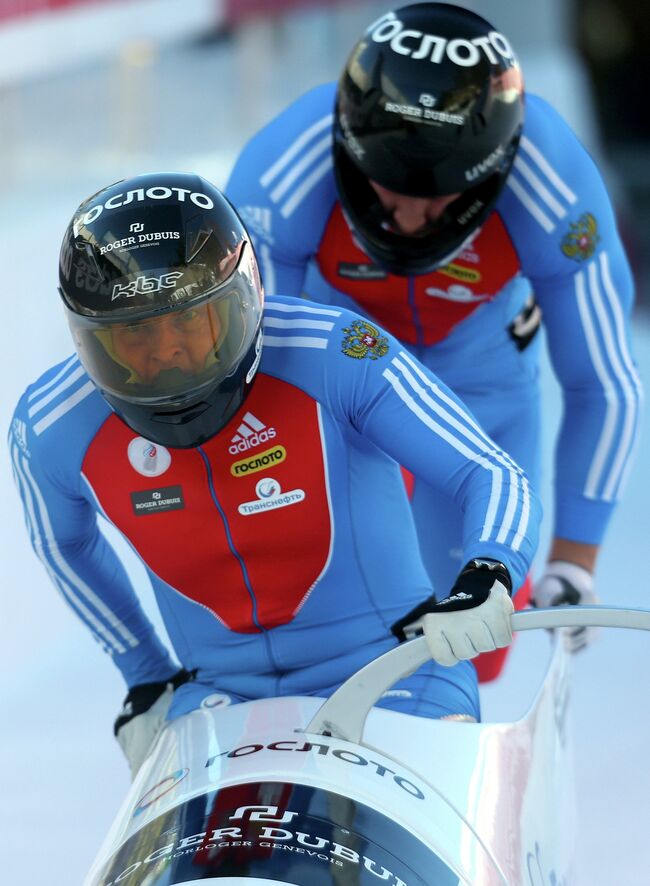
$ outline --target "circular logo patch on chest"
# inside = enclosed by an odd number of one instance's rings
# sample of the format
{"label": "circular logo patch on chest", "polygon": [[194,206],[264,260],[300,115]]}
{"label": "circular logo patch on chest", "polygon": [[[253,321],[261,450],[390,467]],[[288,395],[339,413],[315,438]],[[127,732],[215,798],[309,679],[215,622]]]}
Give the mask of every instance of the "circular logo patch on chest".
{"label": "circular logo patch on chest", "polygon": [[129,443],[127,453],[130,464],[137,472],[144,476],[151,477],[161,476],[171,465],[171,454],[165,447],[152,443],[141,437],[136,437]]}

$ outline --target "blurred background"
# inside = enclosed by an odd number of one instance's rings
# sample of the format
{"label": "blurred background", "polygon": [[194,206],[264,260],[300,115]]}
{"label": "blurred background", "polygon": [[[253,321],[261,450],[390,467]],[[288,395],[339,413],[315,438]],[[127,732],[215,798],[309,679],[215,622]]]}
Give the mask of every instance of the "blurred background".
{"label": "blurred background", "polygon": [[[392,6],[390,2],[263,0],[0,0],[0,249],[5,307],[0,361],[0,425],[6,430],[18,396],[44,369],[71,353],[71,343],[56,291],[58,250],[65,225],[81,200],[114,180],[162,168],[198,172],[222,186],[242,144],[285,105],[315,84],[336,78],[353,44],[368,24]],[[3,576],[1,632],[0,882],[18,886],[80,884],[129,786],[127,768],[112,737],[112,723],[125,692],[119,675],[58,597],[29,546],[5,448],[0,456],[0,561]],[[558,108],[599,162],[612,195],[637,282],[636,352],[647,387],[650,373],[650,124],[640,89],[647,83],[650,16],[644,5],[627,0],[547,0],[535,3],[484,0],[459,3],[482,14],[507,35],[520,56],[528,90],[542,94]],[[577,804],[576,886],[648,886],[645,838],[649,801],[647,674],[650,663],[650,637],[610,632],[574,663],[573,704]],[[650,467],[640,455],[625,499],[613,522],[599,567],[598,590],[606,604],[650,607],[648,581],[640,567],[649,536]],[[484,690],[485,717],[509,717],[522,714],[546,656],[546,637],[519,637],[504,680]],[[545,495],[548,499],[552,434],[561,407],[555,383],[546,369],[545,405],[548,440]],[[134,561],[130,567],[157,624],[143,572]]]}

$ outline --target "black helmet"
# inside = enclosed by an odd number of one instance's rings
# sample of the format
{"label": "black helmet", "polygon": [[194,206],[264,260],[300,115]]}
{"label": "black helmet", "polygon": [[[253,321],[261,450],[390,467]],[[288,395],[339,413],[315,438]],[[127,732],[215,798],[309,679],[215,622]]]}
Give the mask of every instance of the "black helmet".
{"label": "black helmet", "polygon": [[[513,162],[523,123],[523,84],[519,66],[507,40],[480,16],[466,9],[443,3],[420,3],[389,12],[372,24],[352,51],[339,83],[335,111],[334,146],[335,171],[340,201],[358,241],[370,257],[391,272],[404,275],[426,273],[450,260],[484,221],[494,205]],[[414,237],[391,231],[388,216],[367,180],[399,194],[423,198],[461,193],[447,208],[441,218]]]}
{"label": "black helmet", "polygon": [[100,392],[129,427],[153,443],[182,448],[195,446],[211,438],[229,421],[247,396],[261,357],[263,293],[254,252],[245,228],[231,204],[214,186],[194,174],[162,173],[141,176],[109,186],[81,204],[67,229],[60,252],[60,291],[81,362]]}

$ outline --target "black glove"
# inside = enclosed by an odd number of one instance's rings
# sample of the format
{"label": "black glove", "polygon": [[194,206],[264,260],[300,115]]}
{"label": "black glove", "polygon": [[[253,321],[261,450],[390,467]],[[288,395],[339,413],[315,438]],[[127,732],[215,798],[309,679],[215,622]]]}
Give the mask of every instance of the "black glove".
{"label": "black glove", "polygon": [[496,560],[476,559],[469,562],[460,573],[448,597],[438,602],[435,596],[430,597],[393,625],[391,630],[400,642],[422,634],[426,636],[432,658],[446,666],[454,665],[460,660],[472,658],[478,654],[508,645],[512,638],[510,616],[514,609],[510,596],[512,584],[507,568]]}
{"label": "black glove", "polygon": [[130,765],[133,778],[142,764],[147,756],[164,725],[174,691],[180,686],[194,678],[196,671],[188,671],[182,668],[167,681],[140,684],[130,689],[124,701],[122,710],[114,722],[114,734]]}

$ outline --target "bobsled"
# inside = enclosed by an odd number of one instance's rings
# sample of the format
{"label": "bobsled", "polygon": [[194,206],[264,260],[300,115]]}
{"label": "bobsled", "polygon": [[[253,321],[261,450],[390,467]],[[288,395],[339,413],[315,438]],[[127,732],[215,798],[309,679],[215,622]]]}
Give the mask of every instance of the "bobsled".
{"label": "bobsled", "polygon": [[[514,722],[478,723],[432,720],[372,707],[391,686],[429,660],[424,637],[400,645],[352,675],[330,698],[292,697],[262,699],[230,706],[219,692],[208,697],[199,709],[168,724],[137,775],[83,886],[186,886],[200,881],[225,886],[528,886],[562,886],[570,881],[572,836],[571,759],[567,722],[569,660],[554,631],[547,669],[526,714]],[[514,630],[581,625],[650,629],[650,612],[597,606],[528,610],[513,614]]]}

